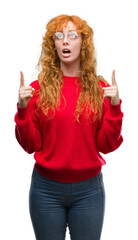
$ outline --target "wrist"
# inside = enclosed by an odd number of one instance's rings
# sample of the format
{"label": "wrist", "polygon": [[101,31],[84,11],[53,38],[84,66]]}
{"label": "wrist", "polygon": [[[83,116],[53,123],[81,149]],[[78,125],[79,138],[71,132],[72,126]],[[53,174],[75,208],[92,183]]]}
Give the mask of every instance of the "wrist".
{"label": "wrist", "polygon": [[119,96],[118,96],[114,98],[111,98],[111,102],[110,100],[111,105],[118,105],[120,102]]}
{"label": "wrist", "polygon": [[20,107],[19,103],[17,103],[17,114],[19,118],[23,120],[24,119],[26,119],[26,115],[28,115],[28,107]]}
{"label": "wrist", "polygon": [[18,102],[18,107],[21,108],[25,108],[29,105],[24,103],[25,102],[19,101]]}
{"label": "wrist", "polygon": [[119,98],[118,100],[111,100],[111,105],[118,105],[120,102]]}

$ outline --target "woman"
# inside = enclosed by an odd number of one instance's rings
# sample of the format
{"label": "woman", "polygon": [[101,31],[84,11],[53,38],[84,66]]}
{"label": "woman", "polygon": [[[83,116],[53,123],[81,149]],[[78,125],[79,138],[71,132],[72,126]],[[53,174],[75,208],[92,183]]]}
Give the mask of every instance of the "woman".
{"label": "woman", "polygon": [[121,103],[115,78],[115,70],[112,74],[112,82],[111,86],[100,76],[96,75],[96,63],[94,51],[93,36],[93,30],[88,26],[87,22],[76,16],[60,15],[49,21],[42,45],[42,50],[39,62],[41,69],[38,80],[33,82],[29,87],[25,86],[23,73],[21,71],[21,76],[19,94],[19,99],[15,118],[16,126],[16,138],[25,151],[29,153],[34,153],[34,157],[36,161],[33,171],[29,199],[30,213],[35,234],[37,240],[60,240],[65,239],[66,227],[68,223],[70,234],[72,240],[100,240],[104,216],[105,200],[105,196],[103,180],[101,171],[105,161],[99,152],[108,153],[117,149],[121,144],[123,140],[121,134],[122,120]]}

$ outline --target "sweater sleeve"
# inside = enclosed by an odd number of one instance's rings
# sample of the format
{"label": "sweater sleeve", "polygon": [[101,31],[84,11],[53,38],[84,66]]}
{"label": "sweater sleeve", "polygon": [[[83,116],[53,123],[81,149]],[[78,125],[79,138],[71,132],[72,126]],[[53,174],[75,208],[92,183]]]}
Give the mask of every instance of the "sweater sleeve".
{"label": "sweater sleeve", "polygon": [[106,154],[115,150],[120,146],[123,141],[123,138],[121,134],[122,126],[122,122],[123,114],[121,110],[121,105],[122,101],[120,99],[120,103],[117,105],[111,105],[107,97],[104,102],[103,109],[103,115],[101,120],[98,126],[98,128],[96,136],[96,143],[98,151],[102,153]]}
{"label": "sweater sleeve", "polygon": [[35,107],[36,105],[33,97],[29,102],[28,106],[25,108],[20,108],[17,103],[17,112],[14,119],[16,124],[15,127],[15,135],[17,140],[23,149],[30,154],[36,151],[40,151],[41,149],[42,141],[42,137],[40,129],[39,120],[38,116],[37,116]]}

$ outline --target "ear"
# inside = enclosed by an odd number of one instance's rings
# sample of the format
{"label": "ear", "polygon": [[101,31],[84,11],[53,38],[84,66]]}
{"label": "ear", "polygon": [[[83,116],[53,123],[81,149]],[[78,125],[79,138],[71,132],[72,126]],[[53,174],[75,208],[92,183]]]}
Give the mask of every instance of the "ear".
{"label": "ear", "polygon": [[56,51],[56,47],[54,47],[54,51]]}

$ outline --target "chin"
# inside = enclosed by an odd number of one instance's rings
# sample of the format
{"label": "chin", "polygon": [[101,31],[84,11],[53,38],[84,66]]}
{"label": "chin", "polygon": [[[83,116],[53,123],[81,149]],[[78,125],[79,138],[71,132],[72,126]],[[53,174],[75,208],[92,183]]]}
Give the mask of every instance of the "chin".
{"label": "chin", "polygon": [[79,60],[80,62],[80,59],[76,58],[75,59],[69,58],[65,58],[60,60],[65,64],[69,64],[69,65]]}
{"label": "chin", "polygon": [[74,62],[70,60],[63,60],[65,61],[61,61],[65,64],[72,64]]}

